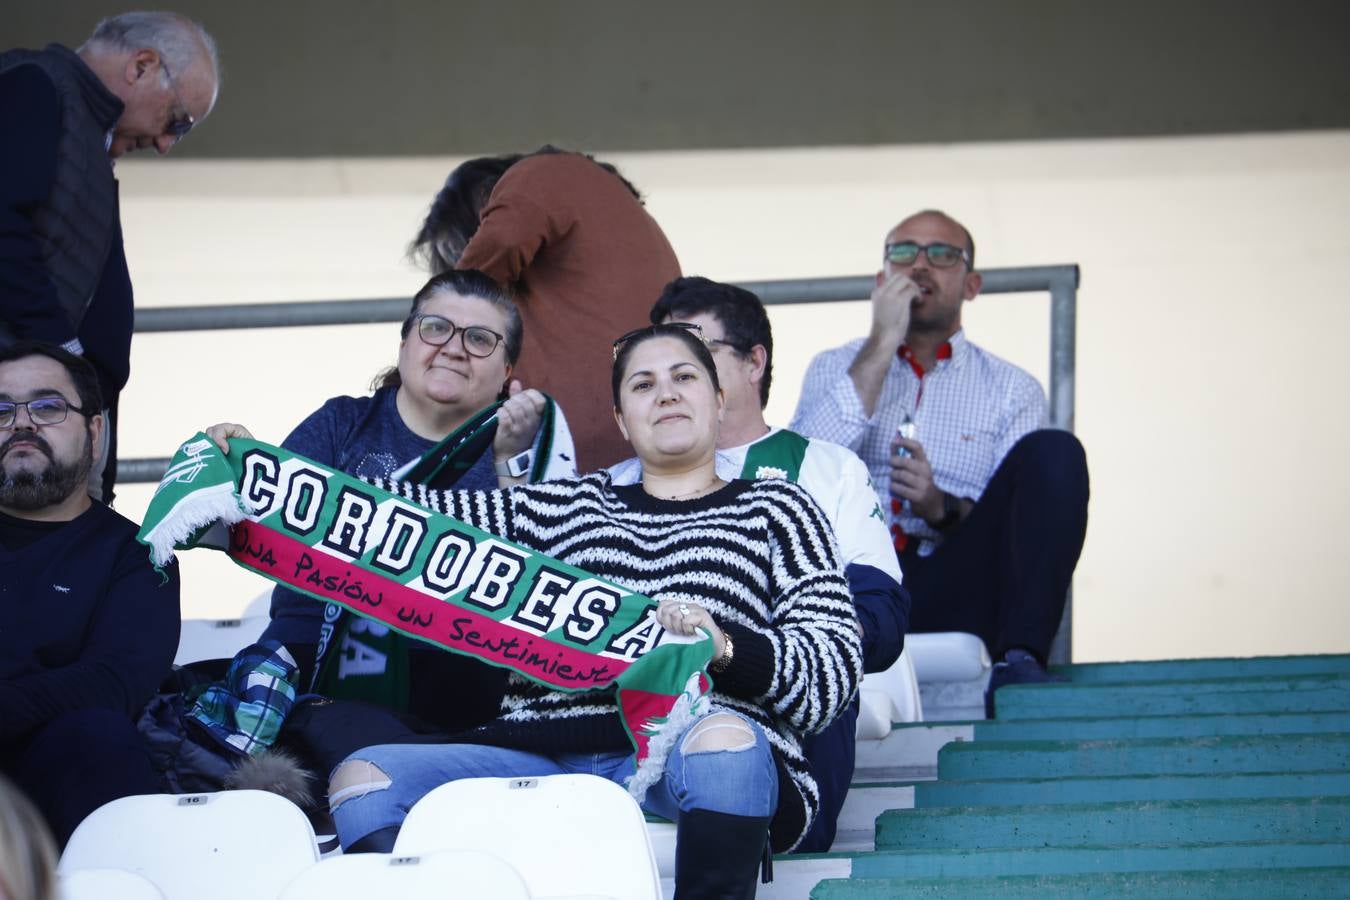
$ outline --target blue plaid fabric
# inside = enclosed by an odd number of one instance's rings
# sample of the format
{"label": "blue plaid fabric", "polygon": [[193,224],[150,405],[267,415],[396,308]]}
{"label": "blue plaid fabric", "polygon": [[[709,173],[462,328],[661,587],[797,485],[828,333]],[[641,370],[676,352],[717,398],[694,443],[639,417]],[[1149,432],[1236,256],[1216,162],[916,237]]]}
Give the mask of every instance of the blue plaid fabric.
{"label": "blue plaid fabric", "polygon": [[219,744],[238,754],[259,755],[276,741],[285,718],[293,706],[297,694],[298,666],[287,650],[278,642],[269,640],[246,647],[234,657],[223,681],[213,684],[204,691],[185,715],[197,723]]}

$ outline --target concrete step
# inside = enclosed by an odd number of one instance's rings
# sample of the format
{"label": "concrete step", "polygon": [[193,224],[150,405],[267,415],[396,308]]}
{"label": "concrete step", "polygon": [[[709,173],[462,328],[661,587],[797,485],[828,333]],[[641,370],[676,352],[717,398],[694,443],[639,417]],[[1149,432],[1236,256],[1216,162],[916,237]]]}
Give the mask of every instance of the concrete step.
{"label": "concrete step", "polygon": [[1080,719],[1003,720],[973,723],[974,739],[978,741],[1075,740],[1093,740],[1262,734],[1281,734],[1350,732],[1350,712],[1324,712],[1320,713],[1260,713],[1236,715],[1228,714]]}
{"label": "concrete step", "polygon": [[[1264,842],[1189,846],[1117,846],[975,850],[966,849],[881,851],[853,856],[848,877],[865,878],[975,876],[1048,875],[1100,872],[1115,872],[1326,867],[1350,865],[1350,842]],[[828,857],[801,857],[803,861]]]}
{"label": "concrete step", "polygon": [[855,757],[854,782],[870,782],[930,779],[936,777],[938,752],[947,743],[971,741],[974,727],[969,723],[932,724],[924,723],[896,724],[888,736],[878,741],[858,741]]}
{"label": "concrete step", "polygon": [[1165,775],[1206,775],[1285,772],[1350,771],[1350,733],[1240,736],[1204,738],[1175,738],[1103,741],[987,742],[947,744],[939,753],[939,774],[943,780],[980,780],[1073,777]]}
{"label": "concrete step", "polygon": [[[826,880],[850,879],[855,855],[835,854],[818,854],[797,856],[775,857],[773,865],[775,879],[769,885],[759,884],[755,896],[756,900],[805,900],[818,884]],[[673,882],[669,889],[663,881],[663,897],[673,898]]]}
{"label": "concrete step", "polygon": [[1008,685],[997,694],[997,717],[999,721],[1031,719],[1224,714],[1341,712],[1350,710],[1350,676],[1340,674],[1193,680],[1181,685],[1173,681],[1157,681],[1122,684],[1060,684]]}
{"label": "concrete step", "polygon": [[1350,674],[1350,654],[1271,657],[1198,659],[1077,664],[1052,667],[1052,671],[1065,675],[1075,683],[1088,683],[1173,680],[1182,681],[1219,678],[1321,674]]}
{"label": "concrete step", "polygon": [[985,718],[984,695],[988,680],[988,672],[982,677],[968,681],[936,681],[922,682],[918,685],[924,721],[966,721]]}
{"label": "concrete step", "polygon": [[1271,898],[1350,898],[1350,867],[1324,868],[1174,872],[1095,873],[1090,875],[1022,876],[986,878],[906,878],[835,880],[822,881],[810,894],[811,900],[891,900],[898,897],[935,897],[978,900],[995,896],[1003,900],[1052,900],[1056,898],[1081,898],[1087,900],[1102,898],[1135,897],[1165,900],[1176,897],[1197,900],[1264,900]]}
{"label": "concrete step", "polygon": [[[890,879],[895,878],[944,879],[960,877],[1053,876],[1093,873],[1117,873],[1228,870],[1260,871],[1287,868],[1300,869],[1350,866],[1350,842],[1261,843],[1190,846],[1186,847],[1144,847],[1044,848],[1001,850],[878,851],[870,853],[833,853],[774,857],[774,883],[759,886],[756,900],[800,900],[809,896],[815,886],[826,879]],[[673,896],[672,886],[663,882],[666,897]]]}
{"label": "concrete step", "polygon": [[912,786],[913,805],[917,808],[964,806],[1007,806],[1162,800],[1197,800],[1271,797],[1282,798],[1331,796],[1350,797],[1350,772],[1340,771],[1303,773],[1244,774],[1222,776],[1200,775],[1055,778],[1018,780],[921,782]]}
{"label": "concrete step", "polygon": [[1159,801],[1001,807],[961,807],[900,810],[883,813],[877,820],[876,847],[880,850],[964,849],[981,850],[1008,848],[1193,845],[1278,841],[1350,841],[1350,796],[1303,798]]}
{"label": "concrete step", "polygon": [[910,784],[885,783],[877,784],[855,784],[851,785],[838,819],[835,840],[831,848],[832,852],[860,852],[875,849],[876,819],[884,812],[899,809],[910,809],[914,807],[914,786]]}

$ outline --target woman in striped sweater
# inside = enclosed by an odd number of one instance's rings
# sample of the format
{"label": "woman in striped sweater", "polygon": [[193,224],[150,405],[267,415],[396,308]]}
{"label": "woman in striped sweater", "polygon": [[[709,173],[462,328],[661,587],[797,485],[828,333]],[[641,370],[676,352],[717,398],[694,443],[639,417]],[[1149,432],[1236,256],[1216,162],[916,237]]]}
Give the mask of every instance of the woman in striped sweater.
{"label": "woman in striped sweater", "polygon": [[[766,839],[779,852],[795,846],[814,815],[818,790],[800,751],[800,735],[822,729],[851,699],[862,676],[859,631],[832,535],[817,506],[801,488],[782,479],[722,482],[715,473],[714,451],[722,398],[713,361],[697,332],[679,325],[659,325],[637,331],[617,341],[612,383],[617,424],[643,463],[642,483],[616,488],[604,471],[573,480],[515,487],[495,492],[437,492],[389,482],[380,485],[476,526],[631,588],[658,601],[659,623],[678,634],[707,630],[714,643],[712,712],[693,724],[671,750],[661,776],[645,794],[644,809],[677,821],[677,896],[753,897],[755,871]],[[345,850],[389,850],[402,819],[419,798],[440,784],[463,777],[530,776],[586,771],[622,782],[634,774],[634,757],[611,690],[564,694],[512,675],[499,718],[442,745],[382,745],[356,752],[333,773],[329,799]]]}

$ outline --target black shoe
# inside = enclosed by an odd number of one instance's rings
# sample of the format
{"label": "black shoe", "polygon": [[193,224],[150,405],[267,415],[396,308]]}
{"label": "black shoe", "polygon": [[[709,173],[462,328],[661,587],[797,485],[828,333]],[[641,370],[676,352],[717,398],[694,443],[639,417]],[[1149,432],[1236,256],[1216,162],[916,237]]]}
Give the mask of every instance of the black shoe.
{"label": "black shoe", "polygon": [[994,665],[985,695],[985,711],[988,719],[995,719],[995,693],[1000,687],[1011,684],[1050,683],[1060,683],[1067,682],[1068,678],[1048,672],[1032,654],[1019,648],[1015,648],[1006,652],[1003,660]]}
{"label": "black shoe", "polygon": [[752,900],[756,892],[756,877],[768,838],[769,818],[740,816],[697,809],[681,812],[678,820],[675,868],[675,900]]}

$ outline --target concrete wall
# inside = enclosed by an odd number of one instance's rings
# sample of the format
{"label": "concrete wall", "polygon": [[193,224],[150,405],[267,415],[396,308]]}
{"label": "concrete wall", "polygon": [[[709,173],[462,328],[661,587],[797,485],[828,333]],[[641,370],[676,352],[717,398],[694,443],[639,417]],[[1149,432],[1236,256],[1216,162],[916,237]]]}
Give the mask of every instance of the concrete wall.
{"label": "concrete wall", "polygon": [[[1075,262],[1082,266],[1078,338],[1077,429],[1088,449],[1094,487],[1088,541],[1075,583],[1077,658],[1084,660],[1350,650],[1350,578],[1342,560],[1350,518],[1341,361],[1350,315],[1344,296],[1350,270],[1350,131],[1284,135],[697,153],[609,154],[649,196],[649,207],[668,232],[687,272],[727,279],[858,274],[874,270],[883,233],[908,210],[943,206],[971,226],[986,267]],[[133,161],[120,166],[127,250],[142,306],[409,295],[423,280],[400,256],[452,159],[267,162]],[[142,336],[135,340],[132,381],[124,397],[124,456],[163,456],[195,429],[218,420],[243,421],[274,442],[329,395],[364,392],[372,375],[395,358],[395,325]],[[770,419],[786,422],[811,353],[865,331],[868,306],[857,303],[773,309],[778,351]],[[970,337],[1046,378],[1047,300],[1029,295],[979,298],[966,309]],[[184,557],[187,615],[231,615],[264,585],[215,554],[200,550]],[[138,519],[149,489],[125,490],[121,511]]]}
{"label": "concrete wall", "polygon": [[[202,20],[218,37],[228,76],[213,119],[178,150],[184,157],[340,157],[494,153],[532,149],[543,142],[608,151],[907,143],[1236,132],[1350,127],[1349,6],[1339,0],[1288,0],[1279,4],[1201,0],[1107,3],[1076,0],[860,0],[831,4],[801,0],[657,3],[587,0],[569,3],[294,0],[284,3],[177,0],[169,5]],[[51,39],[77,45],[99,18],[117,9],[103,0],[6,3],[0,46],[39,46]]]}

